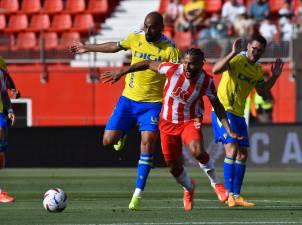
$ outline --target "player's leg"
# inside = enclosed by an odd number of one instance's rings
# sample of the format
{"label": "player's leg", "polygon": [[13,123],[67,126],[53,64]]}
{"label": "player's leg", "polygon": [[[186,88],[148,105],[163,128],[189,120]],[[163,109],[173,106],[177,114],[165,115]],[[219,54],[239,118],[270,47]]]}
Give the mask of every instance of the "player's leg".
{"label": "player's leg", "polygon": [[214,163],[210,158],[208,154],[205,150],[203,144],[203,139],[201,127],[201,122],[198,120],[193,120],[195,121],[187,122],[186,125],[183,130],[182,137],[183,141],[197,161],[200,167],[205,173],[208,177],[212,187],[217,195],[218,199],[222,202],[226,202],[228,194],[227,191],[222,183],[220,183],[218,176],[217,176],[215,168]]}
{"label": "player's leg", "polygon": [[[7,123],[5,117],[3,113],[1,113],[0,116],[0,169],[3,169],[5,166],[5,152],[7,149]],[[2,187],[0,187],[0,202],[4,203],[13,202],[15,198],[10,196],[9,196],[7,192],[3,191]]]}
{"label": "player's leg", "polygon": [[244,147],[240,147],[236,158],[235,165],[235,169],[234,167],[235,172],[233,186],[234,184],[234,193],[235,201],[236,205],[247,207],[252,207],[256,205],[255,203],[249,202],[242,197],[241,198],[240,193],[243,182],[246,169],[246,160],[247,162],[248,153],[247,148]]}
{"label": "player's leg", "polygon": [[125,135],[132,127],[135,124],[136,120],[132,110],[133,110],[132,105],[133,107],[133,101],[123,96],[121,96],[108,122],[105,129],[103,137],[103,144],[104,146],[108,146],[116,144],[123,135]]}
{"label": "player's leg", "polygon": [[162,151],[164,156],[165,161],[168,167],[170,172],[177,182],[183,187],[184,191],[183,200],[184,210],[189,211],[193,209],[194,201],[195,181],[189,177],[183,165],[182,150],[182,141],[180,135],[171,135],[161,132]]}
{"label": "player's leg", "polygon": [[153,154],[155,147],[156,141],[158,137],[158,126],[159,114],[161,109],[162,103],[153,103],[135,102],[134,106],[135,112],[137,116],[137,120],[141,134],[140,157],[138,162],[137,173],[136,188],[132,197],[131,201],[129,205],[129,209],[134,210],[138,210],[144,189],[150,172],[153,166]]}

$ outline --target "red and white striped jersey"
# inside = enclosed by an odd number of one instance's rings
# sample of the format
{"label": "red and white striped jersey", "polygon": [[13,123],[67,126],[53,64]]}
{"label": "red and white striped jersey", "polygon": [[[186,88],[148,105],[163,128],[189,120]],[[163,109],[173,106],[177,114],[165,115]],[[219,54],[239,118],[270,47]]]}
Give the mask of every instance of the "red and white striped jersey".
{"label": "red and white striped jersey", "polygon": [[161,114],[161,118],[170,122],[175,123],[180,123],[196,118],[202,118],[204,110],[204,105],[202,97],[205,95],[211,100],[215,99],[217,96],[216,88],[212,77],[203,70],[202,69],[198,77],[191,79],[187,79],[183,68],[183,64],[178,64],[165,62],[160,64],[159,69],[158,68],[159,73],[165,75],[167,78],[164,88],[163,104]]}

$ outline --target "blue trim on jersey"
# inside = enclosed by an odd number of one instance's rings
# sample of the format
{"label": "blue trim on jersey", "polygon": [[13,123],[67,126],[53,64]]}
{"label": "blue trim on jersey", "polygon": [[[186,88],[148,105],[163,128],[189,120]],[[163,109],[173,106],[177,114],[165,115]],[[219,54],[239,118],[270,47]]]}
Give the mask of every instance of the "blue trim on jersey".
{"label": "blue trim on jersey", "polygon": [[134,101],[124,96],[121,96],[107,124],[105,130],[121,130],[128,133],[133,126],[137,124],[139,125],[139,131],[152,131],[157,132],[159,131],[158,126],[159,115],[161,110],[162,104],[161,102],[142,102]]}
{"label": "blue trim on jersey", "polygon": [[239,146],[244,147],[249,147],[248,132],[246,122],[244,117],[240,117],[233,114],[229,112],[226,112],[227,117],[232,131],[246,138],[242,139],[244,140],[239,140],[229,137],[224,127],[220,122],[215,112],[213,110],[212,112],[212,127],[214,131],[214,140],[217,144],[217,142],[221,142],[224,144],[237,142]]}

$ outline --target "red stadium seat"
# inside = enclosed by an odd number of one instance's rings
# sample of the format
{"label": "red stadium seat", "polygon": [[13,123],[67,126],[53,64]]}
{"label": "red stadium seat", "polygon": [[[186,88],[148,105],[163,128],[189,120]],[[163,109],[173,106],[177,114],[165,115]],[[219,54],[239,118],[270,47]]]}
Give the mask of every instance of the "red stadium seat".
{"label": "red stadium seat", "polygon": [[28,26],[28,19],[26,15],[24,14],[18,14],[14,15],[11,15],[9,20],[8,27],[4,30],[7,32],[19,32],[26,29]]}
{"label": "red stadium seat", "polygon": [[72,31],[84,32],[88,32],[93,30],[94,26],[94,23],[93,18],[91,14],[79,14],[78,16],[77,14],[74,20]]}
{"label": "red stadium seat", "polygon": [[65,12],[67,13],[74,14],[82,12],[85,10],[85,0],[67,0],[66,7],[66,8]]}
{"label": "red stadium seat", "polygon": [[0,14],[0,31],[3,31],[6,27],[6,23],[5,16],[2,14]]}
{"label": "red stadium seat", "polygon": [[58,47],[59,43],[58,36],[56,32],[46,32],[43,34],[44,40],[44,46],[45,50],[57,49],[56,48]]}
{"label": "red stadium seat", "polygon": [[64,32],[62,35],[60,43],[58,47],[60,49],[64,49],[68,47],[66,46],[70,46],[74,41],[79,41],[80,39],[80,34],[77,32]]}
{"label": "red stadium seat", "polygon": [[272,13],[278,13],[279,10],[284,6],[285,2],[284,0],[269,0],[270,9]]}
{"label": "red stadium seat", "polygon": [[159,12],[162,14],[164,14],[170,1],[171,0],[162,0],[160,1]]}
{"label": "red stadium seat", "polygon": [[14,13],[18,11],[19,7],[19,3],[18,0],[1,0],[0,5],[1,10],[2,8],[2,12],[0,13],[9,14]]}
{"label": "red stadium seat", "polygon": [[41,4],[40,0],[23,0],[22,2],[20,13],[31,14],[40,12],[41,8]]}
{"label": "red stadium seat", "polygon": [[191,45],[192,41],[192,36],[190,32],[176,32],[174,38],[175,43],[178,48],[183,51],[184,50],[186,50]]}
{"label": "red stadium seat", "polygon": [[49,14],[53,14],[58,13],[62,11],[64,6],[62,0],[46,0],[44,1],[43,12]]}
{"label": "red stadium seat", "polygon": [[88,5],[87,10],[86,12],[92,14],[104,14],[108,13],[109,9],[109,7],[108,0],[89,0],[89,1]]}
{"label": "red stadium seat", "polygon": [[18,33],[16,44],[16,49],[27,49],[25,50],[33,49],[37,49],[37,40],[36,36],[34,32],[20,32],[22,33]]}
{"label": "red stadium seat", "polygon": [[71,28],[72,26],[72,20],[70,15],[68,14],[58,14],[56,15],[55,15],[51,24],[51,29],[50,27],[49,31],[62,32],[67,30]]}
{"label": "red stadium seat", "polygon": [[32,16],[31,22],[28,29],[26,30],[30,31],[39,32],[39,31],[48,29],[50,26],[50,20],[48,15],[46,14],[37,14]]}
{"label": "red stadium seat", "polygon": [[210,1],[206,1],[205,4],[205,11],[209,13],[216,13],[220,11],[222,7],[222,0],[212,0]]}

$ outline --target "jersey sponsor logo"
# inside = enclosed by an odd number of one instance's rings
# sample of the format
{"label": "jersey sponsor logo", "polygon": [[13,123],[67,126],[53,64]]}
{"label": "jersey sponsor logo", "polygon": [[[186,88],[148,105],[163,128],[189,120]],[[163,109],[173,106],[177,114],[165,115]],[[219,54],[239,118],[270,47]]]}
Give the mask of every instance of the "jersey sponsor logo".
{"label": "jersey sponsor logo", "polygon": [[239,73],[238,75],[238,79],[246,82],[250,84],[255,85],[256,84],[256,80],[254,80],[251,78],[243,74]]}
{"label": "jersey sponsor logo", "polygon": [[180,87],[178,87],[177,90],[172,92],[172,97],[177,100],[183,103],[184,104],[186,103],[190,95],[188,91],[184,90]]}
{"label": "jersey sponsor logo", "polygon": [[135,51],[134,53],[134,57],[137,58],[148,60],[157,61],[157,62],[161,62],[162,60],[160,56],[158,57],[152,54],[148,54],[143,52]]}

